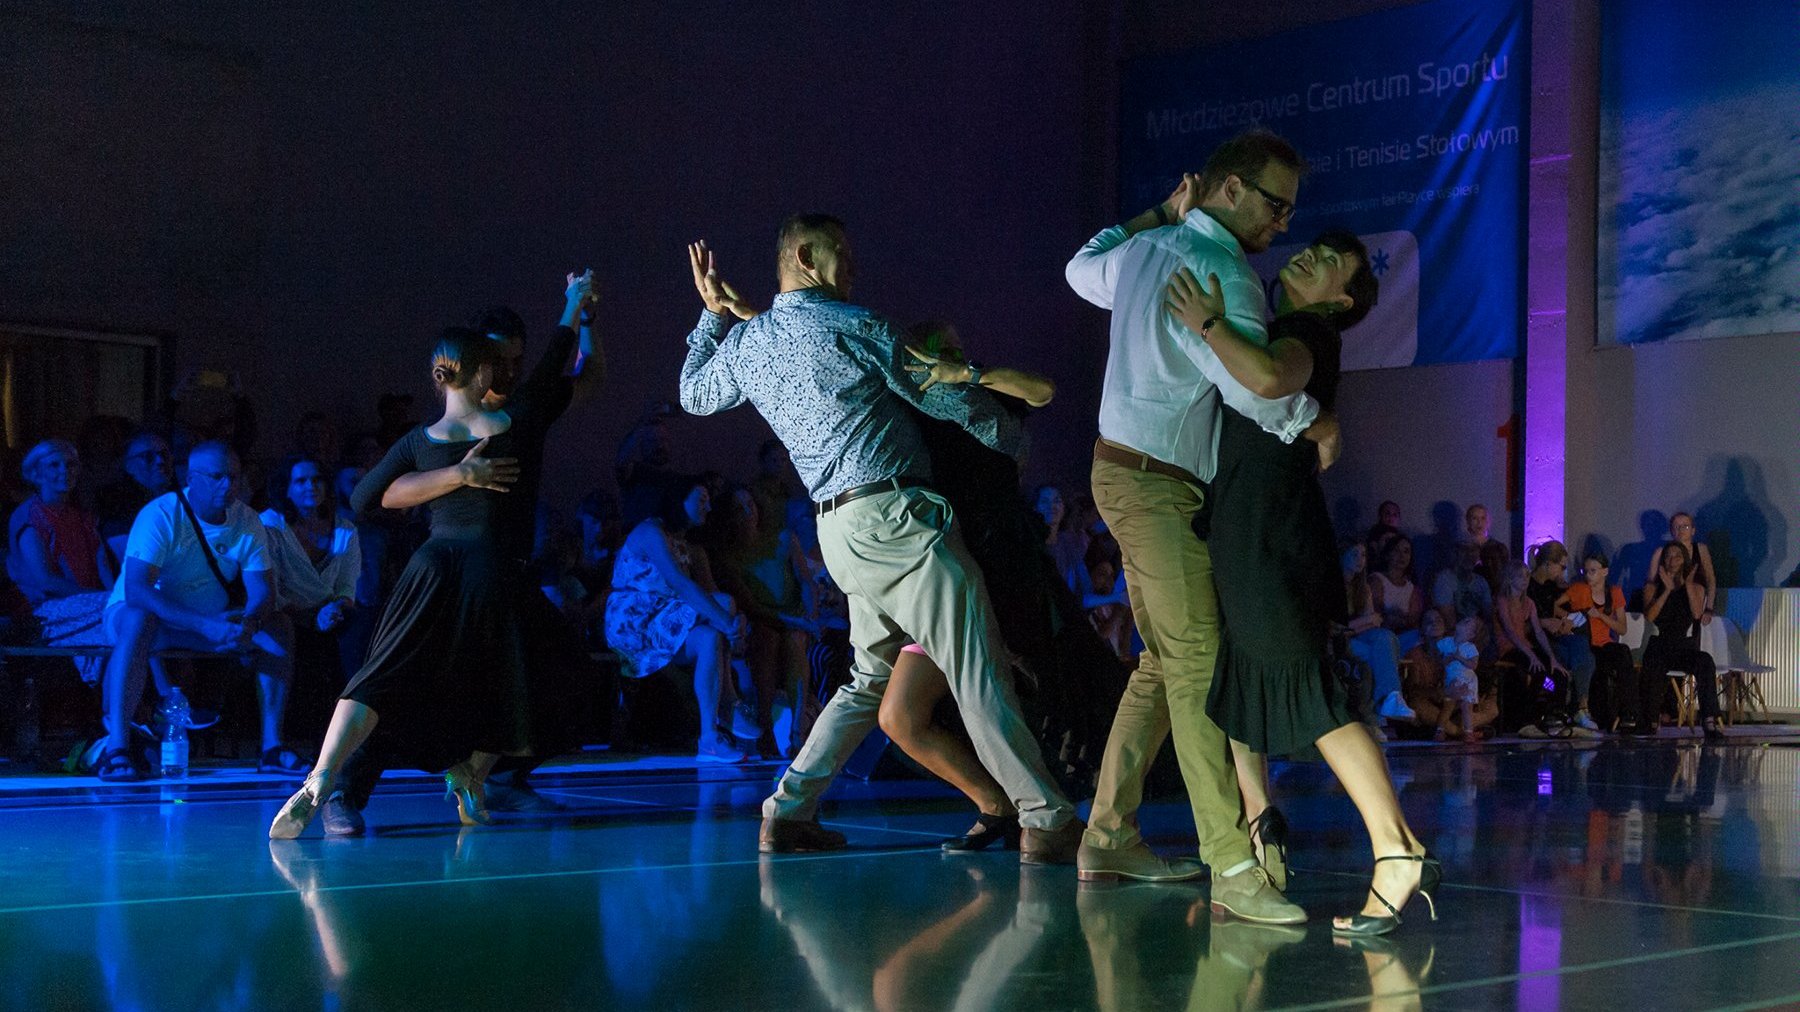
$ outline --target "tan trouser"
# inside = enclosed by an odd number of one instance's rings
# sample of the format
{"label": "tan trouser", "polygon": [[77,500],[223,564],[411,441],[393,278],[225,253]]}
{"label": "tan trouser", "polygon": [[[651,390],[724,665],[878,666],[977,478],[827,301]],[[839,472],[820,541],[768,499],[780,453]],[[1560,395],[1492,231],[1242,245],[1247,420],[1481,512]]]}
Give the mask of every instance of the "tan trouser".
{"label": "tan trouser", "polygon": [[1197,828],[1200,857],[1218,872],[1253,859],[1227,738],[1205,711],[1220,639],[1220,620],[1208,547],[1194,535],[1191,524],[1203,501],[1200,487],[1180,479],[1095,460],[1090,476],[1097,507],[1120,547],[1130,603],[1145,648],[1125,690],[1108,739],[1085,840],[1090,846],[1123,849],[1141,841],[1135,818],[1149,768],[1171,730]]}
{"label": "tan trouser", "polygon": [[1014,697],[997,626],[979,571],[955,529],[949,504],[932,492],[914,488],[857,499],[822,516],[817,529],[826,567],[848,598],[853,656],[852,681],[834,694],[762,811],[767,818],[812,819],[821,795],[877,721],[878,709],[899,652],[909,636],[943,669],[979,760],[1016,805],[1022,825],[1044,829],[1059,827],[1073,817],[1073,807],[1054,784]]}

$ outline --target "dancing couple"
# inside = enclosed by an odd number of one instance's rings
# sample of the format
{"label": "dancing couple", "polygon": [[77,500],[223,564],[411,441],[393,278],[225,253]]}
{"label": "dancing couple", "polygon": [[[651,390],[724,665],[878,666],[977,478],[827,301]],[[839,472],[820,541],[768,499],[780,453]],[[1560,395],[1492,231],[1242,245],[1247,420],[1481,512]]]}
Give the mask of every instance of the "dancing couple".
{"label": "dancing couple", "polygon": [[[853,651],[852,680],[833,696],[764,808],[759,847],[764,853],[842,849],[846,838],[816,821],[818,799],[877,721],[904,647],[912,642],[940,673],[969,733],[975,762],[962,769],[989,779],[999,792],[982,807],[1010,810],[1019,823],[1022,862],[1071,864],[1083,826],[1050,775],[1016,700],[993,607],[950,504],[931,487],[931,462],[912,410],[959,425],[990,449],[1018,458],[1025,446],[1020,421],[982,388],[981,377],[959,372],[960,384],[919,382],[907,366],[931,363],[909,354],[907,334],[895,324],[848,301],[854,274],[853,254],[843,223],[827,215],[809,213],[785,221],[777,238],[780,291],[767,311],[757,312],[719,275],[703,242],[690,248],[690,266],[705,309],[689,340],[680,383],[682,406],[696,414],[711,414],[750,402],[786,447],[811,496],[825,564],[849,601]],[[727,331],[727,317],[743,320]]]}
{"label": "dancing couple", "polygon": [[[432,353],[430,374],[446,405],[439,421],[410,430],[356,486],[351,503],[358,513],[381,507],[400,509],[430,503],[431,536],[413,555],[390,595],[363,666],[348,684],[337,705],[316,763],[300,788],[281,808],[270,827],[271,839],[296,838],[323,806],[344,801],[340,779],[353,754],[365,747],[377,764],[446,771],[446,799],[454,801],[463,824],[487,824],[483,782],[499,758],[552,755],[570,743],[561,710],[566,666],[540,631],[527,570],[547,426],[566,408],[575,378],[595,378],[604,368],[588,326],[594,297],[592,272],[568,276],[562,320],[533,374],[515,388],[514,348],[477,328],[446,328]],[[498,407],[495,389],[512,394]]]}
{"label": "dancing couple", "polygon": [[1333,463],[1342,445],[1333,415],[1341,330],[1361,320],[1375,302],[1376,284],[1364,246],[1350,233],[1327,231],[1282,267],[1280,308],[1273,326],[1264,324],[1264,292],[1245,255],[1266,251],[1291,220],[1304,163],[1290,144],[1263,130],[1228,140],[1161,204],[1092,238],[1069,263],[1065,274],[1076,293],[1113,314],[1092,478],[1096,503],[1121,549],[1131,604],[1145,648],[1114,723],[1077,869],[1084,880],[1176,881],[1202,873],[1194,861],[1161,859],[1144,845],[1135,822],[1146,774],[1165,737],[1172,733],[1199,834],[1200,855],[1211,868],[1214,911],[1264,923],[1300,923],[1306,914],[1285,899],[1285,826],[1267,799],[1265,755],[1323,754],[1363,816],[1374,849],[1374,880],[1361,913],[1334,920],[1334,933],[1357,935],[1391,932],[1414,892],[1431,897],[1440,869],[1404,820],[1381,751],[1351,712],[1328,664],[1327,640],[1345,605],[1318,470]]}

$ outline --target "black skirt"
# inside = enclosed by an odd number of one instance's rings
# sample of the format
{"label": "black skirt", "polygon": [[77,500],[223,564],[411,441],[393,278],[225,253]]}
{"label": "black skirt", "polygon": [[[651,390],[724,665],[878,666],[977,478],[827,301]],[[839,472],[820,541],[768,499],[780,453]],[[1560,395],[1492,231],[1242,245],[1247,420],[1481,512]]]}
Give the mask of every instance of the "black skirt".
{"label": "black skirt", "polygon": [[375,631],[366,659],[341,696],[371,707],[380,719],[366,746],[385,765],[442,771],[477,750],[514,755],[531,753],[535,747],[533,695],[520,617],[526,593],[536,593],[519,562],[502,558],[490,536],[432,537],[412,556],[393,589]]}
{"label": "black skirt", "polygon": [[1224,629],[1221,649],[1207,704],[1208,714],[1232,738],[1268,755],[1312,757],[1316,739],[1355,720],[1346,691],[1332,673],[1327,650],[1332,624],[1345,618],[1346,596],[1323,490],[1316,475],[1316,446],[1303,438],[1288,445],[1230,408],[1224,408],[1209,546]]}

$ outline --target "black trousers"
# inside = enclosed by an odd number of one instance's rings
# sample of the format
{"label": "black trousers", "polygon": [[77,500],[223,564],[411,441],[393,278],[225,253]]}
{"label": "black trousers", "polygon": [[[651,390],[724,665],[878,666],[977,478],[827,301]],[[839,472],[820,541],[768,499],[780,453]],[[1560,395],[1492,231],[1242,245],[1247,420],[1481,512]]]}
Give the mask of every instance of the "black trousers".
{"label": "black trousers", "polygon": [[1614,642],[1592,648],[1595,659],[1595,675],[1590,690],[1590,714],[1603,729],[1609,728],[1616,719],[1622,719],[1629,706],[1626,700],[1634,689],[1634,681],[1637,676],[1630,649],[1621,643]]}
{"label": "black trousers", "polygon": [[1654,636],[1646,647],[1637,686],[1636,708],[1626,714],[1642,724],[1655,719],[1660,711],[1670,671],[1679,671],[1691,674],[1695,679],[1700,714],[1704,718],[1716,719],[1720,716],[1715,663],[1710,655],[1698,649],[1691,640]]}

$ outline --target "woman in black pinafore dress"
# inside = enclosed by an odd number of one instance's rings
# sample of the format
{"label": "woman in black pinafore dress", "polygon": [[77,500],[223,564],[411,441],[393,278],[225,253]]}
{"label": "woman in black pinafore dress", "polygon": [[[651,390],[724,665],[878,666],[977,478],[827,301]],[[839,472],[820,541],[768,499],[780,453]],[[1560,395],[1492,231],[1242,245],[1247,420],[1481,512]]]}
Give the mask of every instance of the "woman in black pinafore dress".
{"label": "woman in black pinafore dress", "polygon": [[1378,287],[1362,242],[1350,232],[1333,231],[1323,234],[1281,269],[1281,307],[1265,347],[1246,339],[1231,326],[1215,279],[1204,287],[1185,270],[1170,281],[1169,308],[1212,349],[1238,385],[1220,384],[1224,402],[1209,542],[1225,634],[1206,709],[1230,739],[1265,865],[1276,858],[1285,879],[1284,849],[1263,824],[1267,807],[1265,755],[1322,754],[1363,814],[1374,848],[1376,876],[1361,915],[1334,919],[1333,932],[1354,935],[1385,934],[1399,924],[1399,911],[1416,891],[1430,897],[1442,872],[1404,819],[1380,749],[1352,713],[1331,668],[1327,650],[1332,623],[1344,619],[1345,599],[1331,525],[1318,475],[1319,451],[1307,438],[1284,443],[1230,406],[1256,397],[1283,398],[1304,391],[1320,402],[1322,416],[1334,408],[1343,330],[1361,320],[1375,301]]}
{"label": "woman in black pinafore dress", "polygon": [[342,694],[313,771],[271,824],[270,838],[294,838],[335,790],[346,759],[366,740],[387,764],[447,770],[446,782],[464,824],[488,821],[480,797],[480,782],[498,756],[528,754],[534,749],[533,704],[519,604],[534,589],[508,546],[515,540],[503,528],[513,517],[495,470],[516,470],[514,449],[538,423],[532,403],[514,398],[504,409],[483,409],[482,399],[492,382],[498,344],[476,330],[447,328],[433,355],[433,380],[446,397],[445,417],[433,426],[413,428],[363,479],[351,499],[358,512],[369,509],[398,476],[469,464],[464,484],[431,499],[431,538],[414,553],[389,596],[365,661]]}

